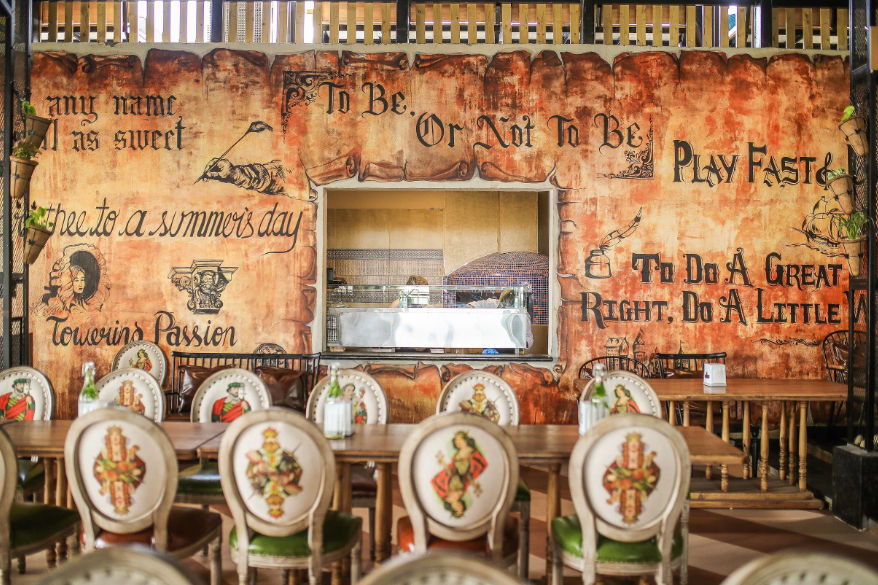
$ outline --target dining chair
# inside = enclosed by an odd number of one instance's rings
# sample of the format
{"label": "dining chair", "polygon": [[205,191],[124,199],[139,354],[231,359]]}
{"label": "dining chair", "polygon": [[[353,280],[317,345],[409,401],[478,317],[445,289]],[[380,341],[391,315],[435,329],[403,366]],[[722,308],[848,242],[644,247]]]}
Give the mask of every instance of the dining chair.
{"label": "dining chair", "polygon": [[168,370],[168,360],[161,348],[154,343],[143,340],[137,340],[129,343],[122,347],[115,355],[112,364],[112,370],[129,367],[137,368],[147,372],[156,379],[160,387],[164,384]]}
{"label": "dining chair", "polygon": [[[661,403],[656,393],[646,380],[634,373],[627,371],[617,370],[607,372],[604,381],[610,414],[629,413],[637,413],[646,414],[660,418],[662,417],[662,410]],[[591,397],[595,382],[592,378],[586,385],[581,393],[580,400]]]}
{"label": "dining chair", "polygon": [[[247,412],[269,408],[271,404],[269,392],[261,380],[252,372],[239,368],[227,368],[210,375],[199,387],[193,398],[190,416],[192,422],[231,422]],[[197,468],[188,470],[179,477],[177,492],[177,501],[181,503],[193,503],[205,506],[226,504],[220,480],[218,461],[203,459]]]}
{"label": "dining chair", "polygon": [[[0,421],[51,420],[54,412],[54,391],[48,378],[39,370],[26,366],[16,366],[0,372]],[[45,470],[43,462],[37,457],[26,457],[17,459],[18,469],[17,475],[21,498],[26,499],[38,496],[43,490],[45,482]],[[26,559],[21,555],[18,559],[18,569],[21,574],[26,573]]]}
{"label": "dining chair", "polygon": [[165,404],[165,396],[157,380],[147,372],[142,369],[131,367],[125,367],[111,371],[100,379],[95,385],[100,401],[123,407],[143,415],[158,423],[163,421],[166,413]]}
{"label": "dining chair", "polygon": [[[858,369],[864,371],[866,332],[861,330],[854,330],[852,339],[847,329],[832,331],[825,336],[822,342],[822,351],[828,379],[834,382],[847,384],[849,364]],[[859,406],[858,422],[862,421],[866,411],[862,408],[865,399],[865,390],[863,382],[865,376],[861,373],[855,371],[854,382],[853,403]],[[840,416],[841,412],[847,401],[839,401],[832,404],[830,411],[829,428],[833,428],[836,417]],[[853,364],[849,363],[853,358]]]}
{"label": "dining chair", "polygon": [[199,508],[173,506],[177,485],[177,468],[174,447],[162,427],[146,417],[126,409],[101,408],[74,420],[65,439],[64,455],[68,483],[82,523],[82,544],[85,552],[128,544],[145,544],[179,559],[189,557],[209,545],[210,585],[219,585],[221,578],[221,519],[219,515]]}
{"label": "dining chair", "polygon": [[[343,369],[338,371],[338,381],[346,397],[353,401],[353,424],[386,424],[388,419],[388,402],[384,390],[372,376],[358,370],[350,369]],[[378,491],[374,464],[351,465],[351,486],[352,508],[368,508],[370,548],[370,559],[375,559],[375,518],[377,491]],[[327,375],[317,383],[309,396],[306,408],[307,418],[322,428],[324,410],[329,388],[329,378]]]}
{"label": "dining chair", "polygon": [[720,585],[772,585],[782,583],[788,585],[878,585],[878,571],[860,562],[832,553],[810,550],[786,550],[755,559],[737,568],[722,581]]}
{"label": "dining chair", "polygon": [[606,365],[608,371],[612,371],[619,370],[631,372],[643,378],[652,378],[649,366],[640,361],[630,357],[618,355],[609,355],[592,358],[588,360],[581,365],[578,372],[579,379],[593,379],[592,369],[595,364],[600,363]]}
{"label": "dining chair", "polygon": [[37,585],[83,585],[89,583],[108,583],[150,585],[203,585],[203,580],[190,569],[172,557],[141,545],[127,545],[92,551],[69,561],[47,574],[38,581]]}
{"label": "dining chair", "polygon": [[663,419],[639,414],[621,414],[605,418],[590,428],[577,442],[570,457],[569,482],[575,514],[552,519],[552,585],[561,585],[563,566],[581,570],[583,585],[592,585],[598,573],[624,576],[653,574],[658,585],[672,585],[672,568],[679,568],[681,585],[686,585],[688,578],[687,566],[688,526],[684,526],[691,471],[688,447],[679,432]]}
{"label": "dining chair", "polygon": [[484,418],[462,413],[445,413],[432,416],[420,423],[404,441],[400,451],[398,466],[400,492],[408,515],[400,518],[397,524],[397,539],[400,552],[421,552],[438,549],[454,549],[486,556],[496,563],[517,568],[518,536],[515,519],[509,516],[519,477],[519,466],[516,448],[504,428]]}
{"label": "dining chair", "polygon": [[464,583],[468,585],[524,585],[528,581],[515,576],[491,563],[486,559],[470,554],[448,550],[438,550],[396,556],[373,570],[361,581],[359,585],[423,585],[427,583],[434,585],[459,585]]}
{"label": "dining chair", "polygon": [[[518,399],[510,384],[498,376],[479,370],[470,370],[457,375],[448,382],[443,389],[437,402],[437,413],[448,412],[466,412],[479,415],[501,425],[518,425],[520,421],[520,411]],[[515,494],[513,510],[519,514],[519,549],[518,571],[520,575],[526,578],[529,572],[529,534],[531,491],[523,480],[519,480]]]}
{"label": "dining chair", "polygon": [[318,585],[323,568],[350,557],[352,585],[358,580],[362,520],[356,516],[329,509],[336,477],[335,459],[331,447],[319,428],[300,414],[288,409],[273,408],[246,413],[232,423],[224,434],[220,445],[219,462],[221,481],[235,525],[229,537],[232,560],[236,563],[240,585],[249,583],[252,568],[308,569],[310,585]]}
{"label": "dining chair", "polygon": [[[7,434],[0,428],[0,476],[2,480],[0,491],[0,584],[9,585],[11,578],[11,558],[20,558],[41,550],[54,550],[55,544],[76,533],[79,517],[76,511],[44,504],[24,503],[15,502],[17,489],[18,463],[14,447]],[[49,568],[53,567],[56,558],[53,553],[48,559]]]}

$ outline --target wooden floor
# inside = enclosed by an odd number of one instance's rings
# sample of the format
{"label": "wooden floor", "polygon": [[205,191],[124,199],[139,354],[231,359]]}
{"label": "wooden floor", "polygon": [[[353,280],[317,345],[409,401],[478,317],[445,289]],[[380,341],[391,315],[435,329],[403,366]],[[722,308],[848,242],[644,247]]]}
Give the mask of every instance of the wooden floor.
{"label": "wooden floor", "polygon": [[[689,584],[694,585],[717,585],[735,568],[752,559],[788,548],[803,548],[826,551],[851,557],[878,569],[878,529],[858,532],[824,510],[694,509],[690,517]],[[532,491],[530,580],[536,583],[545,583],[546,568],[545,555],[545,480],[543,474],[532,470],[523,470],[523,475]],[[13,570],[12,583],[18,585],[35,584],[46,571],[44,554],[36,554],[28,558],[28,573],[20,576]],[[223,583],[233,585],[238,582],[227,549],[223,556]],[[259,572],[257,584],[281,584],[280,572],[263,570]],[[372,564],[368,559],[368,537],[363,535],[364,572],[371,570]],[[394,492],[394,517],[402,516],[404,512],[399,492]],[[563,490],[562,513],[573,513],[566,485]],[[578,573],[565,571],[565,583],[572,585],[580,582]],[[186,561],[207,579],[207,570],[195,559]],[[630,583],[630,581],[606,579],[606,583]],[[231,528],[231,520],[226,520],[227,528]],[[365,511],[354,510],[363,514],[365,528]]]}

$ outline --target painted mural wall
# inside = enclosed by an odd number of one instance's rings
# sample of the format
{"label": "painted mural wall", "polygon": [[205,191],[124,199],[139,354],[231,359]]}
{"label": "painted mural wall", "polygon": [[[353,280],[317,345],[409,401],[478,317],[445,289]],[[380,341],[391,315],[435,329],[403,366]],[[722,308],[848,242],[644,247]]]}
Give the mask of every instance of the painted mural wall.
{"label": "painted mural wall", "polygon": [[[32,182],[31,199],[48,208],[57,231],[30,273],[34,365],[49,374],[60,397],[60,416],[71,416],[83,360],[95,360],[102,375],[125,342],[143,338],[170,350],[251,352],[261,343],[276,343],[288,352],[312,352],[320,262],[318,248],[319,186],[351,178],[372,189],[401,181],[435,189],[440,182],[464,190],[472,177],[497,182],[498,191],[509,183],[557,186],[559,307],[557,362],[547,365],[508,364],[491,369],[525,388],[523,421],[567,420],[572,378],[583,360],[612,351],[644,358],[657,351],[727,351],[730,375],[819,378],[823,368],[819,343],[828,332],[846,327],[847,265],[837,245],[837,204],[825,186],[827,170],[847,166],[844,142],[836,126],[848,94],[848,63],[839,56],[774,55],[760,58],[703,51],[619,53],[611,59],[589,52],[498,52],[492,55],[323,52],[277,54],[219,49],[206,54],[152,49],[146,57],[42,52],[33,57],[32,103],[57,121]],[[367,366],[386,385],[399,421],[429,412],[442,380],[466,364],[397,366],[374,363]]]}

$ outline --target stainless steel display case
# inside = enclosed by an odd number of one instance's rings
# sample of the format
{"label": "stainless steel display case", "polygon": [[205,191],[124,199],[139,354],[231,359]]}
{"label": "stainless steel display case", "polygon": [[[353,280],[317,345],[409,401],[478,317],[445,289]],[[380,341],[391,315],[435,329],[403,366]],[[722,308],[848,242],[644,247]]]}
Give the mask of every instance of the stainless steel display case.
{"label": "stainless steel display case", "polygon": [[519,351],[528,347],[532,340],[530,307],[532,294],[529,285],[512,286],[412,285],[329,285],[327,297],[327,347],[333,350],[352,349],[396,350],[416,348],[437,351],[488,348]]}

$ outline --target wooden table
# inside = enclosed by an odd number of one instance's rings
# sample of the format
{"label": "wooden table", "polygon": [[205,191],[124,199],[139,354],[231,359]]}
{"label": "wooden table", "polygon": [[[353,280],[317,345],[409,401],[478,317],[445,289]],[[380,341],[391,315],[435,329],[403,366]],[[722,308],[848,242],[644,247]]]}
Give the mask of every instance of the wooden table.
{"label": "wooden table", "polygon": [[[14,445],[18,456],[35,456],[43,458],[46,477],[43,502],[62,506],[73,507],[68,500],[64,462],[64,445],[72,420],[55,420],[51,421],[26,421],[9,423],[2,426]],[[198,448],[207,441],[222,434],[227,425],[220,423],[194,423],[183,421],[162,422],[162,427],[167,433],[174,447],[178,460],[183,461],[195,460],[198,456]]]}
{"label": "wooden table", "polygon": [[[376,558],[380,561],[390,556],[392,511],[391,487],[392,465],[397,461],[403,443],[417,425],[411,424],[390,424],[386,425],[357,425],[353,437],[330,441],[341,471],[340,486],[349,486],[349,464],[370,461],[376,462],[378,491],[376,506]],[[546,469],[548,474],[546,518],[548,527],[553,518],[560,514],[561,500],[561,469],[568,461],[574,446],[579,437],[577,425],[522,425],[515,427],[504,427],[517,448],[520,464]],[[742,464],[745,458],[744,453],[701,427],[678,427],[690,449],[690,458],[694,464]],[[216,437],[199,447],[199,456],[206,458],[217,458],[221,437]],[[339,508],[350,510],[350,491],[339,493]],[[547,530],[547,541],[552,531]]]}
{"label": "wooden table", "polygon": [[[665,379],[648,379],[660,400],[669,402],[668,419],[672,424],[675,402],[683,402],[684,425],[688,425],[688,406],[691,401],[705,402],[707,409],[706,426],[712,431],[713,403],[720,403],[722,410],[722,439],[729,441],[729,403],[736,400],[743,403],[742,423],[745,430],[742,438],[745,452],[749,454],[750,440],[750,401],[761,402],[761,434],[758,473],[761,491],[768,490],[768,457],[769,453],[768,402],[779,401],[781,405],[779,470],[781,479],[787,478],[792,485],[798,469],[798,489],[806,492],[807,468],[807,406],[810,401],[838,401],[847,399],[847,385],[821,380],[728,379],[726,387],[710,387],[706,393],[701,378],[687,379],[674,377]],[[798,410],[798,442],[796,438],[796,410]]]}

